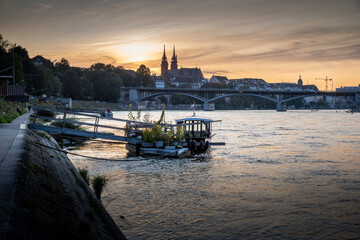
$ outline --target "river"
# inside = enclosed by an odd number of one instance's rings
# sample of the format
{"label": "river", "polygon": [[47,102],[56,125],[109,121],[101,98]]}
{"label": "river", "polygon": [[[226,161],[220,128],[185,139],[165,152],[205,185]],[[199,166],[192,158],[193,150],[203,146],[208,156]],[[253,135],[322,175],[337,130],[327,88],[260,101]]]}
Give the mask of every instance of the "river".
{"label": "river", "polygon": [[[199,111],[196,115],[223,120],[214,124],[214,142],[226,142],[226,146],[213,146],[207,154],[188,159],[162,159],[126,158],[126,150],[123,144],[92,141],[70,151],[79,154],[116,160],[112,161],[95,160],[71,155],[69,156],[76,167],[86,167],[91,175],[102,174],[110,179],[102,200],[105,207],[128,239],[321,239],[360,239],[360,113],[350,114],[343,111],[295,111],[279,112],[273,111],[223,111],[205,112]],[[166,120],[172,120],[179,117],[192,115],[190,111],[166,111]],[[127,112],[115,112],[114,117],[127,118]],[[151,111],[152,119],[158,119],[161,111]]]}

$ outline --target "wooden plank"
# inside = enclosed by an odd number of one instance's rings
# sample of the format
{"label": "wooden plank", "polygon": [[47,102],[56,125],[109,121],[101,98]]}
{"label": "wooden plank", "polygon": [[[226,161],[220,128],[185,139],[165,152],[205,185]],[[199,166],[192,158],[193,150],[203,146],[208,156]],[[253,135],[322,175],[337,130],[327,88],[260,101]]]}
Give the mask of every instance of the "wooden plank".
{"label": "wooden plank", "polygon": [[39,130],[60,134],[64,134],[77,136],[95,138],[100,138],[105,139],[114,140],[132,143],[134,144],[141,143],[141,140],[136,138],[129,138],[129,137],[113,135],[108,133],[97,133],[85,131],[75,130],[73,129],[61,128],[50,126],[34,124],[28,124],[28,128],[31,129]]}

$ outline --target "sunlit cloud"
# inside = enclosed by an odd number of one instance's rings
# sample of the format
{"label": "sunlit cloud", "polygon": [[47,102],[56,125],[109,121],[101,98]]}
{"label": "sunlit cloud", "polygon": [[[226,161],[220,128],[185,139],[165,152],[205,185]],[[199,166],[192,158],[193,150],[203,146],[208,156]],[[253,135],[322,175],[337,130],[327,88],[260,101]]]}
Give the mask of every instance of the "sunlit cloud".
{"label": "sunlit cloud", "polygon": [[168,61],[171,57],[173,44],[175,44],[180,67],[200,67],[207,78],[213,74],[225,75],[229,78],[258,77],[270,82],[279,81],[296,81],[299,73],[311,83],[315,77],[324,77],[330,75],[338,80],[335,84],[359,85],[360,45],[360,6],[359,1],[313,0],[294,1],[282,0],[223,0],[191,0],[175,1],[115,0],[89,1],[51,0],[17,1],[3,0],[0,4],[1,9],[7,9],[0,16],[0,28],[4,37],[27,48],[31,57],[40,54],[54,60],[65,56],[73,66],[87,67],[96,62],[103,62],[136,70],[141,63],[149,67],[153,73],[160,74],[160,63],[165,43]]}

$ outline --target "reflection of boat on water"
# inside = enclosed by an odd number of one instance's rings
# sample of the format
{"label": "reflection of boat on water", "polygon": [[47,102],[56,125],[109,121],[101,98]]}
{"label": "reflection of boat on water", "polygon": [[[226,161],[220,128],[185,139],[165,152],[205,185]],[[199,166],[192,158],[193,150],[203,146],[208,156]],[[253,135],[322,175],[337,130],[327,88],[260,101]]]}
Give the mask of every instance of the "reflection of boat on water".
{"label": "reflection of boat on water", "polygon": [[173,157],[179,158],[201,153],[206,152],[210,145],[209,141],[213,135],[211,134],[213,122],[220,122],[211,119],[194,116],[178,119],[176,119],[176,125],[166,124],[153,124],[136,122],[134,123],[129,122],[127,125],[128,132],[128,136],[141,139],[142,143],[140,144],[136,144],[128,143],[126,146],[130,156],[150,156]]}

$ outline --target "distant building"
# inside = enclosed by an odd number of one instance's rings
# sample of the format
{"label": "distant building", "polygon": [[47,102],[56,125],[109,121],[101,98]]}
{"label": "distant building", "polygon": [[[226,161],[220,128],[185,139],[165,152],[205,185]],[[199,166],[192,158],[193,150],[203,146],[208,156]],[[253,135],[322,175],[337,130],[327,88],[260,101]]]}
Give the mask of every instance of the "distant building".
{"label": "distant building", "polygon": [[165,87],[165,81],[161,78],[160,77],[156,77],[155,80],[155,87],[159,89],[164,89]]}
{"label": "distant building", "polygon": [[[232,79],[229,81],[234,83],[235,89],[244,89],[255,90],[276,91],[318,91],[318,88],[314,85],[303,85],[303,80],[301,79],[301,75],[300,75],[297,83],[288,83],[284,82],[278,83],[267,83],[265,80],[257,78],[246,78],[236,79]],[[215,77],[217,76],[212,76]]]}
{"label": "distant building", "polygon": [[8,85],[12,82],[12,76],[2,76],[4,75],[0,76],[0,96],[6,96],[15,97],[24,96],[25,94],[25,87],[23,86]]}
{"label": "distant building", "polygon": [[234,83],[236,89],[245,89],[256,90],[265,89],[270,90],[270,84],[263,80],[264,79],[252,78],[242,78],[240,79],[231,79],[230,81]]}
{"label": "distant building", "polygon": [[303,91],[319,91],[317,87],[315,86],[317,85],[303,85],[303,81],[302,80],[301,75],[299,75],[298,84],[299,88]]}
{"label": "distant building", "polygon": [[164,50],[162,59],[161,64],[161,76],[163,77],[167,76],[168,70],[168,64],[166,55],[165,50],[165,44],[164,46]]}
{"label": "distant building", "polygon": [[284,83],[270,83],[270,87],[271,86],[273,90],[290,91],[302,91],[302,87],[301,89],[297,83],[286,83],[282,82]]}
{"label": "distant building", "polygon": [[230,80],[225,76],[217,76],[213,75],[209,80],[210,83],[225,83],[226,85],[229,84]]}
{"label": "distant building", "polygon": [[198,83],[191,83],[191,88],[194,89],[200,89],[202,87],[202,83],[200,82],[196,82]]}
{"label": "distant building", "polygon": [[302,90],[305,91],[319,91],[319,90],[316,85],[312,85],[314,84],[310,85],[303,85]]}
{"label": "distant building", "polygon": [[44,66],[48,67],[52,67],[53,66],[53,62],[50,60],[45,58],[41,55],[36,55],[38,56],[33,57],[31,60],[33,64],[37,67]]}
{"label": "distant building", "polygon": [[0,76],[0,96],[4,96],[8,95],[8,84],[11,79],[12,81],[12,76]]}
{"label": "distant building", "polygon": [[302,90],[303,86],[303,82],[301,76],[302,75],[299,75],[298,84],[299,88],[301,88]]}
{"label": "distant building", "polygon": [[353,87],[346,87],[336,88],[336,92],[360,92],[360,83],[359,86],[355,87],[357,86]]}
{"label": "distant building", "polygon": [[173,55],[171,59],[171,63],[170,70],[168,68],[168,63],[165,51],[165,45],[162,59],[161,64],[161,75],[162,77],[166,77],[170,80],[173,85],[177,85],[183,83],[197,83],[201,82],[204,77],[200,68],[182,68],[178,69],[178,62],[177,55],[175,52],[175,45],[173,48]]}
{"label": "distant building", "polygon": [[45,61],[43,60],[45,60],[42,56],[39,55],[35,56],[35,57],[31,59],[34,65],[38,67],[39,66],[40,66],[44,65]]}

